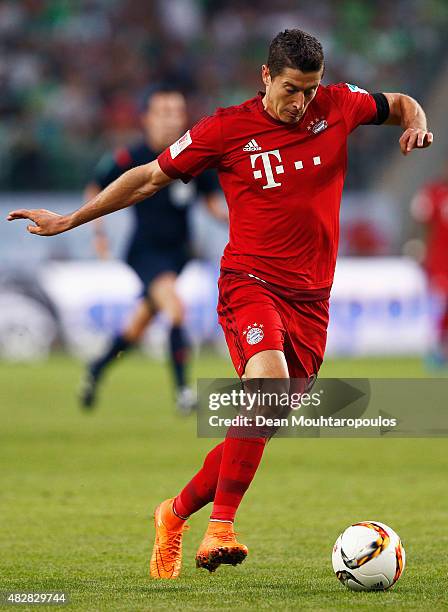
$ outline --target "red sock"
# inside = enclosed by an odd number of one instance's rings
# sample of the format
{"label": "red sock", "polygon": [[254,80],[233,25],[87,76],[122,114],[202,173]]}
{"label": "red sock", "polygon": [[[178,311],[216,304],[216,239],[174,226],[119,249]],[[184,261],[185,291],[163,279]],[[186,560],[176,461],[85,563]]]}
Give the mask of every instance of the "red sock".
{"label": "red sock", "polygon": [[266,437],[252,438],[240,438],[226,437],[224,445],[215,496],[211,520],[233,521],[240,503],[253,478],[258,467],[267,441]]}
{"label": "red sock", "polygon": [[210,451],[206,457],[203,466],[175,499],[173,507],[177,515],[181,517],[186,518],[209,503],[214,499],[219,473],[222,455],[224,446],[224,441]]}

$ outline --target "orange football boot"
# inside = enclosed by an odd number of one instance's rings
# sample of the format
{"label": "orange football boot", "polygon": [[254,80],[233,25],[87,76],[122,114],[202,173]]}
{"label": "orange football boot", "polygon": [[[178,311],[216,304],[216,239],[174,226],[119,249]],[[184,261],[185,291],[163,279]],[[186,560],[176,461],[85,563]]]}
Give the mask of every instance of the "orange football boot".
{"label": "orange football boot", "polygon": [[186,524],[184,520],[178,518],[173,511],[173,504],[174,498],[163,501],[156,509],[154,515],[155,528],[156,532],[155,539],[150,565],[150,573],[151,577],[159,579],[170,579],[177,578],[180,572],[182,559],[182,539],[184,531],[189,528]]}
{"label": "orange football boot", "polygon": [[212,573],[222,564],[236,565],[242,563],[248,553],[248,548],[244,545],[237,542],[236,537],[232,523],[226,522],[210,521],[205,535],[196,555],[196,567],[208,569]]}

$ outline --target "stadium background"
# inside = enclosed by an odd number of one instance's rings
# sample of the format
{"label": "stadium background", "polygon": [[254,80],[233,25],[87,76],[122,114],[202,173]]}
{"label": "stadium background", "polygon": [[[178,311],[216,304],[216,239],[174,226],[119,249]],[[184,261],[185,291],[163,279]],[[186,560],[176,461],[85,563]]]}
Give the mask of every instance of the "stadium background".
{"label": "stadium background", "polygon": [[[431,323],[438,305],[427,297],[419,267],[402,254],[418,254],[408,204],[416,189],[439,170],[446,146],[439,100],[446,86],[448,5],[443,0],[384,2],[300,2],[282,0],[273,7],[269,2],[170,0],[156,2],[87,0],[78,2],[39,0],[16,2],[0,1],[1,58],[0,145],[0,206],[3,213],[16,207],[44,207],[66,212],[79,206],[82,191],[102,153],[134,140],[139,133],[139,111],[147,87],[162,79],[179,83],[188,94],[192,122],[215,108],[248,99],[260,88],[259,68],[265,57],[267,44],[274,33],[294,23],[320,37],[326,52],[326,82],[350,81],[371,91],[403,91],[418,98],[426,108],[437,137],[433,149],[404,160],[397,151],[398,130],[365,127],[355,131],[350,140],[350,163],[343,205],[340,256],[378,258],[341,261],[333,294],[329,349],[332,354],[424,353],[432,343]],[[81,228],[70,234],[43,241],[24,234],[22,224],[0,225],[0,302],[3,314],[0,326],[0,354],[6,359],[33,359],[45,356],[53,348],[84,356],[97,353],[110,331],[121,327],[139,289],[136,279],[119,264],[95,262],[91,227]],[[200,264],[195,265],[183,282],[191,335],[196,344],[223,344],[215,316],[217,264],[227,238],[226,228],[211,219],[199,205],[191,213]],[[119,257],[130,229],[129,210],[108,218],[107,225],[114,256]],[[164,321],[160,321],[149,331],[146,347],[156,356],[164,340]],[[114,274],[120,274],[121,288],[108,282]]]}
{"label": "stadium background", "polygon": [[[329,552],[337,534],[351,521],[375,517],[390,524],[403,536],[410,562],[403,581],[386,602],[396,609],[439,609],[446,604],[446,538],[439,527],[445,523],[447,457],[445,440],[275,441],[254,486],[245,499],[239,525],[254,555],[239,574],[229,567],[213,577],[213,588],[190,564],[206,515],[195,517],[186,547],[188,588],[147,584],[148,510],[183,484],[211,440],[196,440],[194,420],[181,421],[172,414],[168,375],[160,360],[166,331],[162,320],[152,326],[145,347],[152,359],[137,354],[125,359],[105,386],[98,412],[88,417],[79,411],[74,394],[82,370],[80,359],[98,351],[111,331],[121,326],[139,290],[136,279],[121,262],[95,260],[90,226],[48,240],[26,234],[22,224],[0,222],[0,403],[2,588],[68,589],[78,609],[245,609],[378,609],[378,600],[348,597],[329,571]],[[166,0],[0,0],[0,213],[3,219],[10,208],[45,207],[65,212],[79,206],[83,188],[100,156],[107,150],[133,140],[138,133],[138,109],[147,86],[161,78],[179,80],[188,92],[192,121],[215,108],[245,100],[260,88],[259,69],[270,37],[285,27],[301,27],[322,39],[326,55],[326,82],[348,81],[372,91],[403,91],[422,101],[435,135],[434,147],[404,159],[398,151],[399,128],[361,127],[351,137],[349,170],[342,212],[341,256],[333,298],[328,357],[322,371],[324,376],[427,377],[421,358],[431,344],[437,305],[427,293],[424,276],[417,262],[420,249],[408,211],[415,190],[437,173],[447,155],[446,102],[448,95],[448,4],[443,0],[312,1]],[[199,259],[181,280],[192,340],[206,349],[196,358],[193,375],[207,377],[234,375],[216,323],[215,278],[227,232],[197,206],[191,211]],[[129,229],[130,217],[125,210],[106,219],[115,255],[119,257]],[[272,533],[272,516],[289,527]]]}

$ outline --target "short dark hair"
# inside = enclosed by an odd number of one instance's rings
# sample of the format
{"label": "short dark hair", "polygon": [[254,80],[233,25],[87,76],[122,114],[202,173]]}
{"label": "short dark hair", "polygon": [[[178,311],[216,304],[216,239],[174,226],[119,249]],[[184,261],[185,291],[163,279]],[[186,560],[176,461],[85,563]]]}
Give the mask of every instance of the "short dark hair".
{"label": "short dark hair", "polygon": [[282,72],[284,68],[292,68],[301,70],[303,72],[316,72],[320,70],[324,67],[324,57],[322,45],[315,37],[299,29],[288,29],[277,34],[270,44],[267,65],[269,68],[271,78],[273,78]]}
{"label": "short dark hair", "polygon": [[139,106],[141,112],[146,112],[151,102],[153,97],[158,94],[164,94],[179,93],[185,96],[185,91],[181,84],[173,81],[161,81],[152,84],[145,89],[140,97]]}

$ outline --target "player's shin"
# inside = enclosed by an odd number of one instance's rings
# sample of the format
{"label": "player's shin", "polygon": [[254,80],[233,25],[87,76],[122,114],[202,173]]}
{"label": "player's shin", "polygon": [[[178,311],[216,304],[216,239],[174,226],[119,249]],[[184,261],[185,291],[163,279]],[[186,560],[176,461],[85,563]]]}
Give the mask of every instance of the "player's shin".
{"label": "player's shin", "polygon": [[224,441],[211,450],[207,455],[205,459],[202,467],[174,500],[173,508],[175,513],[179,516],[185,518],[196,512],[213,500],[215,495],[218,480],[221,461],[224,445]]}
{"label": "player's shin", "polygon": [[[248,396],[257,397],[257,402],[250,411],[252,419],[250,424],[232,426],[228,431],[224,444],[223,452],[211,519],[211,521],[224,521],[233,522],[237,510],[244,495],[252,482],[261,460],[267,441],[277,432],[277,425],[258,425],[257,420],[258,416],[264,416],[264,422],[276,421],[275,417],[279,417],[290,410],[288,403],[285,407],[278,402],[272,400],[272,398],[281,398],[283,394],[289,394],[290,379],[256,378],[244,381],[244,389]],[[249,404],[245,401],[240,410],[247,416],[244,406]],[[269,402],[263,400],[264,397],[269,398]]]}
{"label": "player's shin", "polygon": [[224,443],[219,475],[210,521],[220,521],[233,522],[238,508],[255,475],[261,460],[267,439],[263,437],[247,438],[236,438],[232,436],[232,432],[230,430]]}

